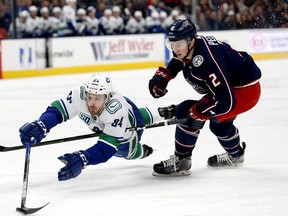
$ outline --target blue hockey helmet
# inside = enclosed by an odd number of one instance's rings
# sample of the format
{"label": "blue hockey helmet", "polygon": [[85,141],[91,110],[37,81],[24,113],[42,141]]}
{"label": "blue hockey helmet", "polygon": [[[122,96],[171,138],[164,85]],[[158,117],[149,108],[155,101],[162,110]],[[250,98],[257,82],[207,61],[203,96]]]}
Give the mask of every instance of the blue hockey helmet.
{"label": "blue hockey helmet", "polygon": [[189,19],[181,20],[183,19],[177,19],[177,20],[173,22],[170,26],[168,30],[167,35],[169,41],[178,41],[183,39],[187,39],[189,41],[192,39],[190,38],[195,38],[197,31],[194,23]]}

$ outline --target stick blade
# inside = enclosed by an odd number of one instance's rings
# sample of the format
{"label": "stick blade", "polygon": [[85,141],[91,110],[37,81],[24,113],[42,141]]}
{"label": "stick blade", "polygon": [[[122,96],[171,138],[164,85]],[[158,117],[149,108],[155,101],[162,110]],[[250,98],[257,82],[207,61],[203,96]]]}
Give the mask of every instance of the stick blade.
{"label": "stick blade", "polygon": [[16,211],[20,212],[26,215],[28,214],[32,214],[40,210],[49,204],[49,201],[48,203],[42,206],[43,207],[35,208],[29,208],[25,207],[25,206],[20,208],[18,207],[17,206]]}

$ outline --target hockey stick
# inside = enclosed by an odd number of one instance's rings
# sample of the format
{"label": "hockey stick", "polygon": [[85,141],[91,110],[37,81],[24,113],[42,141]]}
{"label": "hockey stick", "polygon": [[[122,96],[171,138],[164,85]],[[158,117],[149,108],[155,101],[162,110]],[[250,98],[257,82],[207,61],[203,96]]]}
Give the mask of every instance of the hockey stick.
{"label": "hockey stick", "polygon": [[[102,133],[92,133],[94,134],[90,134],[75,136],[71,137],[63,138],[52,140],[42,142],[38,144],[32,146],[32,147],[36,147],[54,144],[65,142],[73,141],[83,139],[95,137],[97,137]],[[163,121],[161,122],[148,125],[140,126],[136,127],[132,127],[125,129],[128,130],[132,131],[135,130],[140,130],[158,127],[171,125],[183,122],[183,120],[181,119],[168,119],[170,120]],[[3,146],[0,145],[0,152],[5,152],[17,150],[26,148],[22,145],[16,146],[7,147]]]}
{"label": "hockey stick", "polygon": [[[63,138],[52,140],[42,142],[38,144],[31,146],[34,147],[44,146],[46,145],[57,144],[63,142],[67,142],[77,140],[89,138],[96,137],[100,135],[100,133],[92,133],[94,134],[89,134],[76,136]],[[21,149],[25,149],[25,146],[23,145],[7,147],[3,146],[0,145],[0,152],[5,152],[17,150]]]}
{"label": "hockey stick", "polygon": [[18,206],[16,209],[16,211],[20,212],[26,215],[26,214],[30,214],[34,213],[38,211],[44,207],[49,204],[49,202],[41,207],[35,208],[28,208],[25,206],[26,204],[27,191],[28,187],[28,182],[29,168],[30,158],[31,146],[29,145],[27,145],[26,150],[25,159],[24,174],[23,181],[22,194],[21,201],[21,205],[20,209]]}

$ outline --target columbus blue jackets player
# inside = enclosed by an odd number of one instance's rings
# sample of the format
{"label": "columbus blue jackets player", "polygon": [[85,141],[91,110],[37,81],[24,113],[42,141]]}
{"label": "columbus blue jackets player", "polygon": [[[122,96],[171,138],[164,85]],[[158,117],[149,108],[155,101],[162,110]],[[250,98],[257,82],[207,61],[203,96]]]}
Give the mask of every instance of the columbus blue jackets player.
{"label": "columbus blue jackets player", "polygon": [[87,149],[63,155],[58,158],[66,164],[58,173],[58,180],[62,181],[77,177],[87,165],[94,165],[105,162],[113,156],[121,157],[130,160],[144,158],[153,153],[153,149],[147,145],[142,145],[140,142],[143,130],[127,130],[125,128],[141,126],[162,120],[157,110],[145,108],[138,108],[131,100],[112,90],[112,82],[110,78],[95,74],[84,84],[68,92],[64,97],[52,102],[45,112],[43,112],[38,120],[25,124],[19,129],[21,141],[24,145],[31,145],[39,143],[47,134],[52,128],[77,116],[93,131],[98,132],[102,132],[96,144]]}
{"label": "columbus blue jackets player", "polygon": [[213,36],[205,37],[196,34],[196,29],[194,24],[190,19],[184,20],[177,20],[169,27],[166,44],[173,52],[174,56],[169,63],[167,67],[160,67],[152,78],[149,83],[149,88],[150,92],[155,99],[164,96],[167,92],[166,88],[170,80],[176,77],[179,72],[182,71],[185,79],[191,87],[203,96],[199,101],[193,100],[186,100],[176,106],[172,106],[161,109],[164,116],[175,116],[180,119],[186,119],[185,123],[176,125],[175,140],[175,153],[169,159],[154,165],[154,171],[153,175],[173,176],[178,175],[190,175],[191,161],[192,152],[195,146],[200,130],[203,126],[205,121],[210,120],[210,129],[216,137],[226,152],[222,154],[212,156],[208,160],[208,167],[217,167],[238,166],[243,164],[244,160],[244,151],[246,146],[244,142],[240,143],[239,130],[234,126],[233,122],[238,115],[249,110],[256,105],[259,99],[261,91],[259,81],[261,76],[261,72],[250,55],[245,52],[241,52],[233,49],[226,43],[219,41]]}

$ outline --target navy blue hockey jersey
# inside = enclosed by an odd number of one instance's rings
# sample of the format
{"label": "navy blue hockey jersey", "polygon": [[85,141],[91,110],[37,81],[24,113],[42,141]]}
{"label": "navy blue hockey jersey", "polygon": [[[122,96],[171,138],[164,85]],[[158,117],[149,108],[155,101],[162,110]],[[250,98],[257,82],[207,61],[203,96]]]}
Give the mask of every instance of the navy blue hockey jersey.
{"label": "navy blue hockey jersey", "polygon": [[211,36],[204,37],[202,36],[197,36],[195,40],[195,45],[192,59],[184,63],[183,74],[186,80],[198,93],[208,95],[211,99],[208,103],[204,103],[201,107],[201,112],[208,116],[215,116],[225,114],[231,110],[235,104],[234,89],[237,88],[241,88],[252,85],[258,82],[261,76],[261,72],[250,55],[245,52],[235,51],[229,44],[218,41],[215,37]]}

